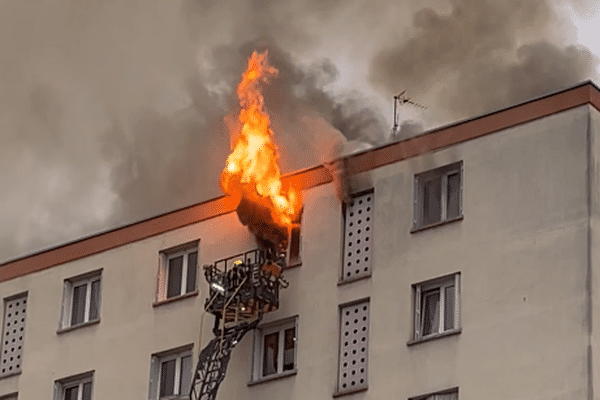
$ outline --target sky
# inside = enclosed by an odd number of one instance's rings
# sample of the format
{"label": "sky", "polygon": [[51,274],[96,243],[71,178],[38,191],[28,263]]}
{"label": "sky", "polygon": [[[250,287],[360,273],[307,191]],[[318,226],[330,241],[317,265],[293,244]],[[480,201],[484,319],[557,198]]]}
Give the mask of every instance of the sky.
{"label": "sky", "polygon": [[[300,0],[284,2],[273,0],[56,0],[51,4],[43,0],[0,2],[0,193],[0,262],[219,196],[218,179],[229,150],[229,132],[238,109],[235,88],[250,52],[266,50],[279,73],[265,88],[265,103],[270,114],[283,173],[323,163],[340,154],[377,146],[405,135],[497,109],[591,79],[599,83],[600,13],[596,0]],[[396,138],[391,135],[393,96],[402,90],[427,108],[402,107],[398,115],[404,123]]]}

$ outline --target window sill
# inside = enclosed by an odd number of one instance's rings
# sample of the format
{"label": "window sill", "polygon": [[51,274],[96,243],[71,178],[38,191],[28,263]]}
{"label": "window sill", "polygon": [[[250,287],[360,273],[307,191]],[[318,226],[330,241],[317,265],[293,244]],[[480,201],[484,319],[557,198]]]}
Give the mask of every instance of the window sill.
{"label": "window sill", "polygon": [[196,290],[185,294],[172,297],[167,299],[156,301],[152,304],[154,308],[155,307],[174,302],[184,299],[196,296],[199,294],[199,290],[197,288]]}
{"label": "window sill", "polygon": [[337,285],[340,286],[354,282],[365,279],[371,278],[372,274],[370,271],[367,275],[365,275],[357,277],[350,278],[338,281]]}
{"label": "window sill", "polygon": [[349,395],[365,391],[368,389],[368,385],[361,385],[363,386],[356,387],[348,390],[340,391],[333,393],[333,398],[341,397],[342,396]]}
{"label": "window sill", "polygon": [[413,227],[410,231],[410,233],[415,233],[432,228],[448,224],[454,222],[458,221],[463,220],[464,216],[460,214],[460,216],[450,219],[443,221],[433,223],[426,225],[415,227]]}
{"label": "window sill", "polygon": [[297,373],[297,369],[293,369],[293,370],[283,372],[279,374],[273,375],[255,380],[255,381],[248,382],[247,386],[252,386],[276,380],[287,377],[296,375]]}
{"label": "window sill", "polygon": [[434,334],[421,338],[409,341],[406,343],[408,347],[409,346],[415,345],[421,343],[426,342],[437,339],[450,336],[453,336],[461,333],[462,329],[460,328],[458,329],[451,330],[436,334]]}
{"label": "window sill", "polygon": [[95,319],[97,320],[90,321],[72,326],[61,328],[56,331],[57,334],[60,334],[68,332],[82,328],[98,324],[100,323],[100,319]]}

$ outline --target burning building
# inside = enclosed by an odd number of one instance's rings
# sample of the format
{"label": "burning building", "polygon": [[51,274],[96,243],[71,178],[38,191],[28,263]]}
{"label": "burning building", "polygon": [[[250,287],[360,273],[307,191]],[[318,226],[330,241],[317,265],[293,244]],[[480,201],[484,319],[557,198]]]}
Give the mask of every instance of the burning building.
{"label": "burning building", "polygon": [[[280,201],[248,188],[246,179],[227,161],[225,182],[242,188],[235,193],[4,263],[0,267],[0,289],[4,302],[0,356],[0,399],[185,399],[205,349],[220,349],[220,359],[203,376],[220,386],[216,399],[295,399],[341,397],[352,399],[597,399],[599,383],[597,275],[600,268],[596,254],[599,193],[600,89],[588,82],[556,93],[340,159],[347,172],[349,200],[340,203],[330,169],[319,166],[281,177],[280,194],[290,201],[288,219],[279,219],[272,209]],[[223,346],[230,328],[246,324],[247,334],[231,338],[235,348]],[[229,363],[223,381],[216,382],[224,364]],[[261,75],[248,72],[249,82]],[[276,74],[266,67],[267,77]]]}

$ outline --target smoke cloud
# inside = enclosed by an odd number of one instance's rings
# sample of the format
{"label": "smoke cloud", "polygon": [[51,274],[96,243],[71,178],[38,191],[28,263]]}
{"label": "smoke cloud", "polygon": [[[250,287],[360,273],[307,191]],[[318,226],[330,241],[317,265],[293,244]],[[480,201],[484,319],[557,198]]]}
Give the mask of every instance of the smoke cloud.
{"label": "smoke cloud", "polygon": [[[567,45],[547,33],[562,23],[547,0],[468,0],[405,2],[386,0],[307,0],[288,2],[269,0],[176,0],[165,2],[156,0],[54,1],[32,0],[28,2],[4,2],[0,7],[0,166],[0,205],[0,261],[69,240],[219,196],[218,179],[230,147],[229,127],[234,124],[238,108],[235,88],[252,50],[268,50],[270,63],[280,71],[265,89],[265,102],[273,122],[283,173],[330,161],[338,153],[377,145],[388,139],[390,125],[379,108],[363,94],[339,89],[339,80],[357,65],[368,67],[370,81],[391,104],[391,95],[404,88],[433,113],[449,117],[470,116],[592,77],[598,60],[586,49]],[[590,6],[580,0],[576,8],[583,14]]]}
{"label": "smoke cloud", "polygon": [[[372,82],[392,94],[403,88],[411,88],[413,92],[422,93],[435,108],[453,118],[461,118],[475,115],[503,107],[570,86],[583,80],[596,77],[598,59],[585,47],[563,44],[561,39],[571,26],[569,21],[561,20],[548,0],[451,0],[450,10],[438,11],[428,7],[422,8],[414,14],[407,40],[390,43],[376,54],[371,64],[370,77]],[[581,11],[587,8],[582,0],[576,7]],[[561,26],[563,31],[553,32],[554,26]],[[556,41],[550,42],[545,38],[554,36]]]}

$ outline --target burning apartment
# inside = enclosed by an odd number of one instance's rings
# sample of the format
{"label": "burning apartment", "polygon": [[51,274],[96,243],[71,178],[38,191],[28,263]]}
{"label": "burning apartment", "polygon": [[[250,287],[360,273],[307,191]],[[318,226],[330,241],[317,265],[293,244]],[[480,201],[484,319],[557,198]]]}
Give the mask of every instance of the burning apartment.
{"label": "burning apartment", "polygon": [[261,54],[254,55],[238,89],[241,109],[236,141],[220,179],[225,196],[0,264],[0,291],[3,301],[0,365],[0,399],[201,399],[323,399],[327,398],[432,400],[467,399],[599,399],[598,335],[600,310],[594,296],[600,288],[596,227],[599,213],[600,90],[591,82],[337,160],[338,170],[324,164],[281,177],[259,86],[277,73]]}

